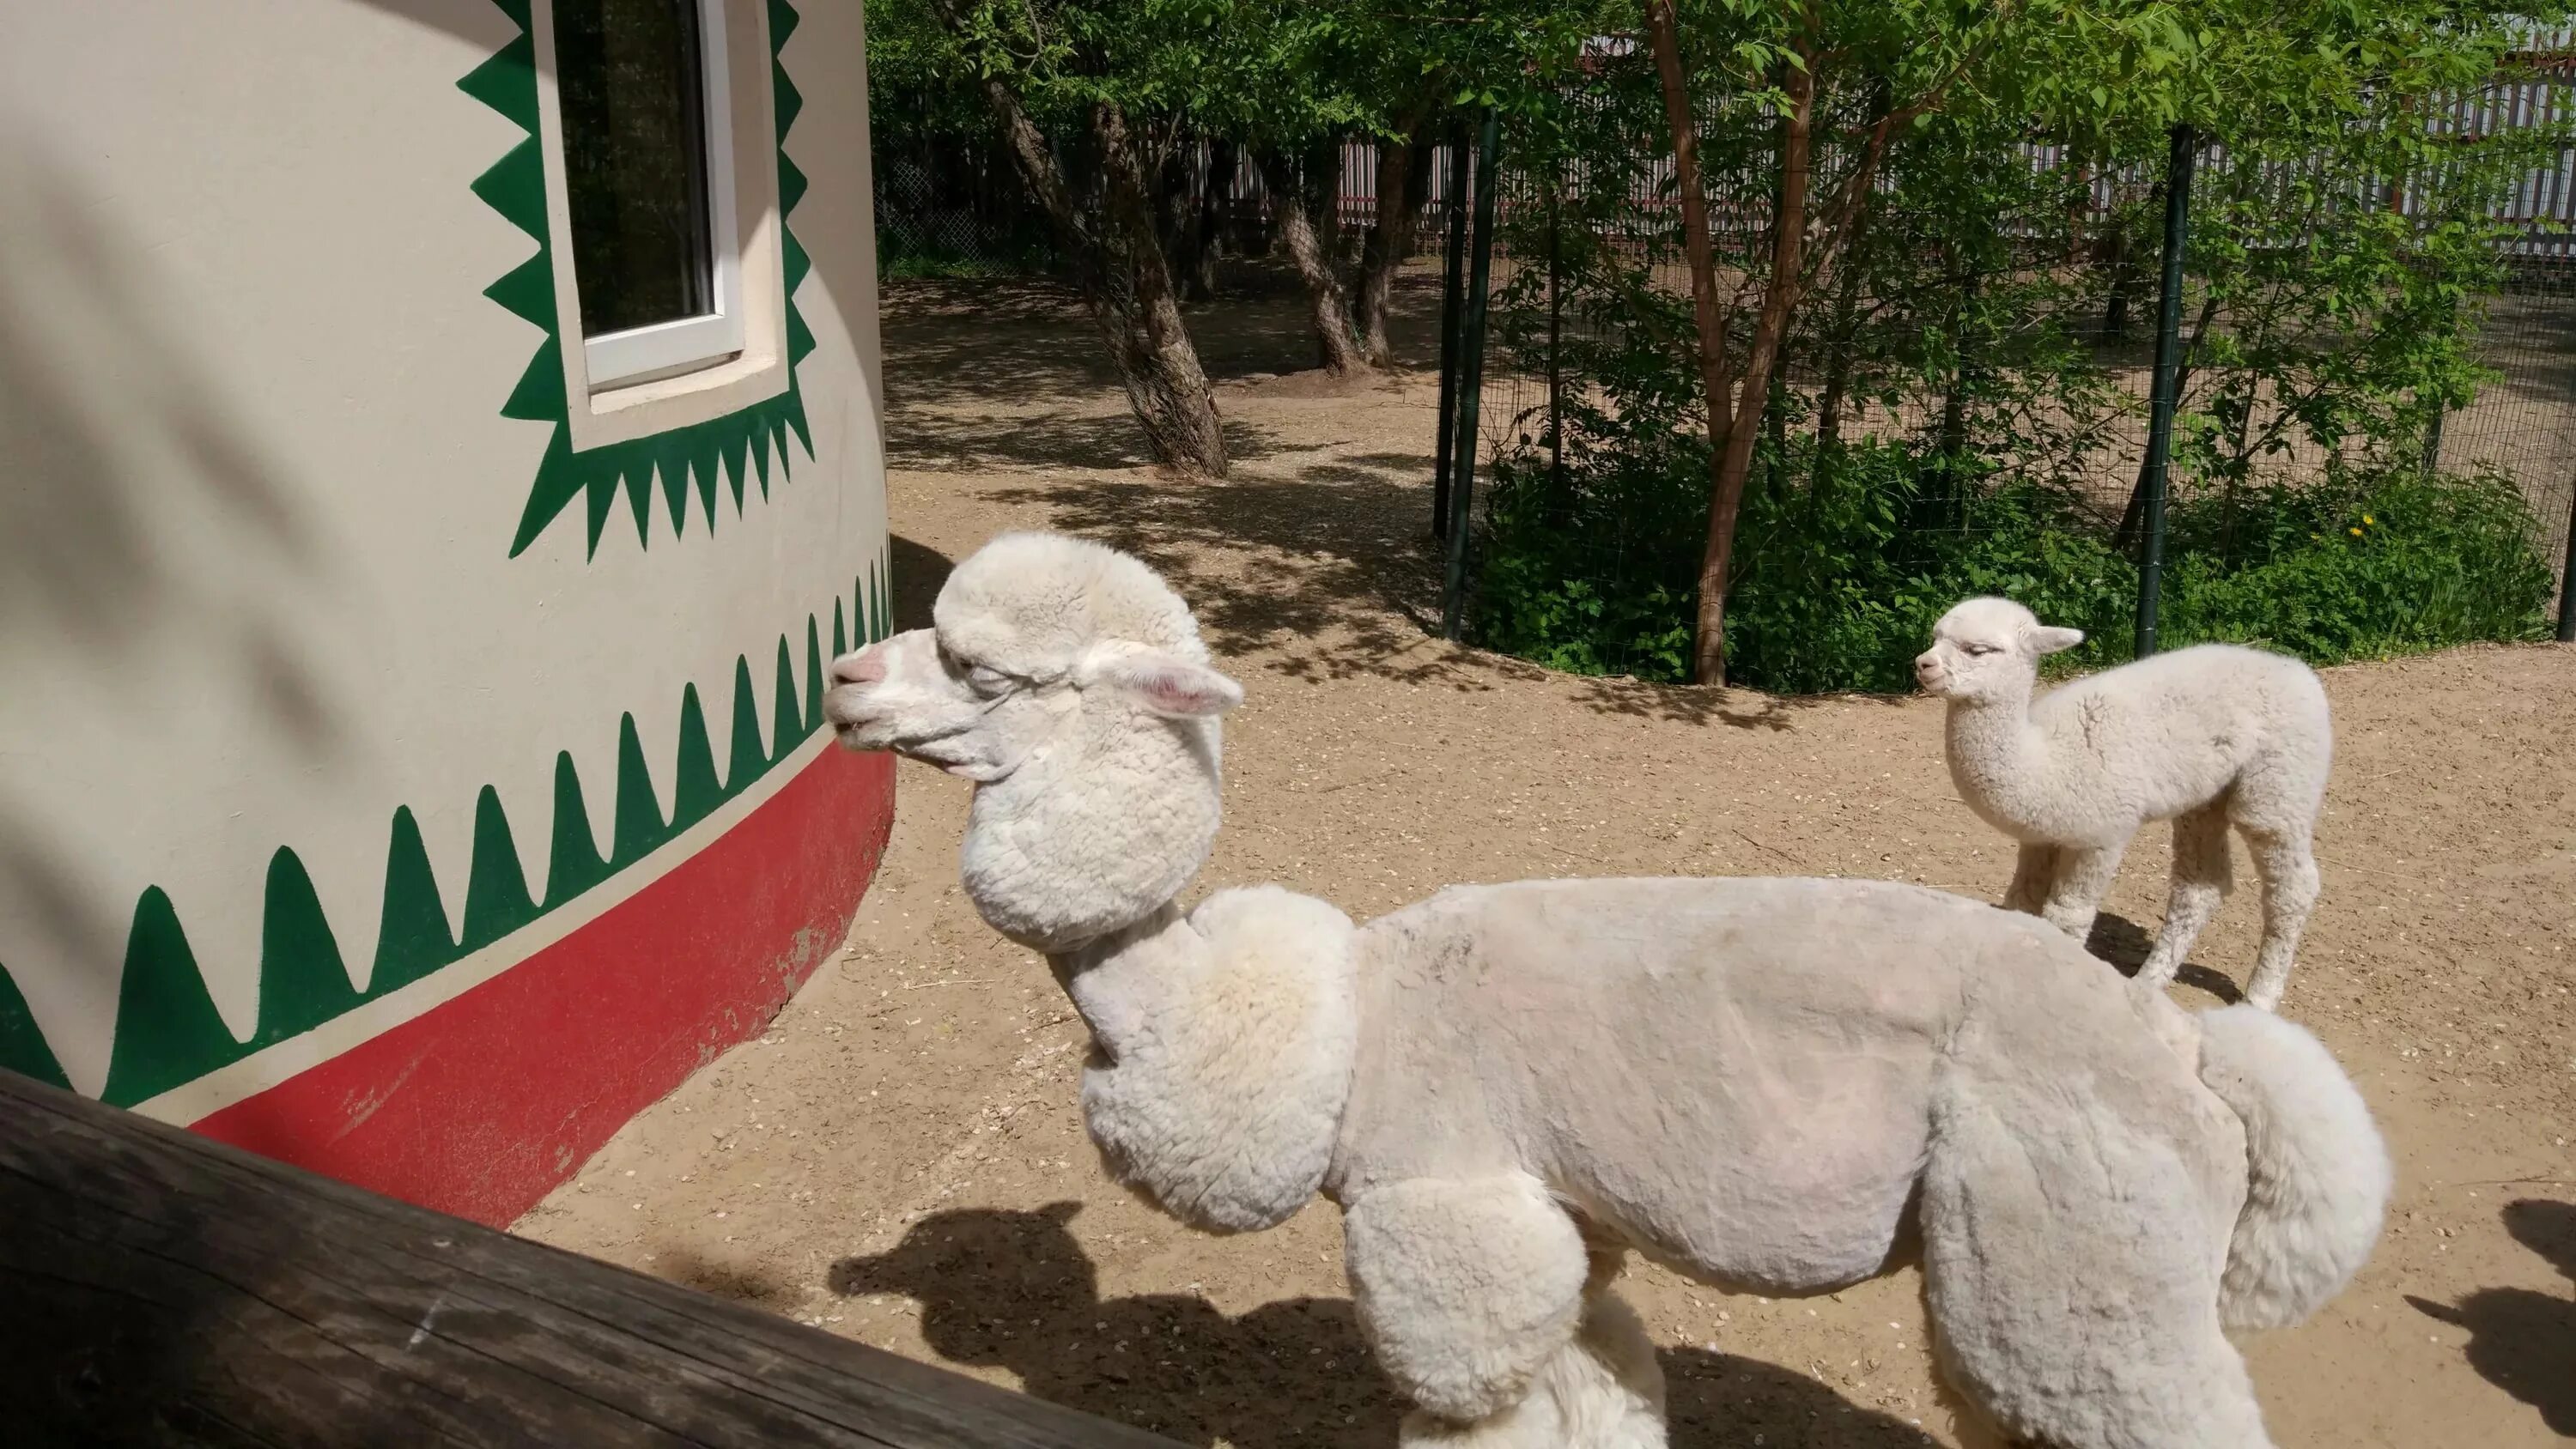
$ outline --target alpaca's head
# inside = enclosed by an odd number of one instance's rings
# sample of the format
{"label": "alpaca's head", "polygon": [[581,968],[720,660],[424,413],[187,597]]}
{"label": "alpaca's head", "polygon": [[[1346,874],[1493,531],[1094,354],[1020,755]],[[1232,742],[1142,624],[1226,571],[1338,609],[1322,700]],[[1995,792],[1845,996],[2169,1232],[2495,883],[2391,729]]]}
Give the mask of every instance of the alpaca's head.
{"label": "alpaca's head", "polygon": [[963,854],[964,883],[986,920],[1011,938],[1044,950],[1062,950],[1140,920],[1173,898],[1207,858],[1219,822],[1219,716],[1242,701],[1241,687],[1212,668],[1187,605],[1140,560],[1097,544],[1056,535],[1006,533],[956,566],[933,606],[934,627],[907,631],[835,660],[825,710],[845,747],[892,750],[972,780],[977,786]]}
{"label": "alpaca's head", "polygon": [[2040,657],[2079,645],[2086,636],[2080,630],[2043,625],[2026,607],[2002,598],[1978,597],[1956,604],[1935,626],[1933,646],[1915,659],[1915,674],[1926,693],[1963,701],[2006,701],[2027,696],[2035,680]]}

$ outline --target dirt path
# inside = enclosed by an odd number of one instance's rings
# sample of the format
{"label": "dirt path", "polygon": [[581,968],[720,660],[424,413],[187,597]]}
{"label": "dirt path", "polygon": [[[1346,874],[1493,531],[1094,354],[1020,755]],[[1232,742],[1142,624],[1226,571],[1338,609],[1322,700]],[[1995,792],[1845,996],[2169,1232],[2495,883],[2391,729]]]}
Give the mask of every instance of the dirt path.
{"label": "dirt path", "polygon": [[[945,565],[1007,526],[1064,528],[1140,550],[1170,574],[1251,696],[1229,727],[1228,828],[1200,888],[1274,880],[1369,917],[1455,882],[1555,875],[1829,873],[1907,878],[1992,898],[2011,856],[1956,800],[1941,765],[1938,708],[1924,700],[1788,700],[1557,677],[1430,640],[1428,375],[1338,393],[1302,376],[1243,380],[1306,360],[1290,301],[1235,304],[1200,324],[1239,459],[1232,483],[1181,489],[1151,477],[1079,319],[1045,295],[914,288],[887,300],[887,363],[901,623],[921,621]],[[993,937],[956,890],[964,784],[905,764],[894,843],[851,939],[761,1040],[729,1054],[632,1124],[518,1230],[1201,1444],[1391,1446],[1398,1410],[1353,1325],[1332,1212],[1318,1206],[1271,1233],[1224,1240],[1191,1235],[1104,1180],[1074,1103],[1084,1036],[1039,960]],[[2341,743],[2320,849],[2326,889],[2285,1008],[2332,1044],[2383,1116],[2402,1174],[2389,1234],[2360,1283],[2311,1324],[2249,1344],[2273,1433],[2283,1446],[2534,1446],[2576,1435],[2576,911],[2576,650],[2483,650],[2329,672]],[[1624,1285],[1664,1346],[1678,1445],[1915,1449],[1958,1442],[1930,1377],[1913,1274],[1798,1303],[1725,1295],[1640,1267]],[[2096,950],[2133,965],[2161,912],[2164,841],[2142,838],[2110,899]],[[2250,889],[2227,903],[2176,994],[2201,1005],[2250,967],[2258,916]]]}

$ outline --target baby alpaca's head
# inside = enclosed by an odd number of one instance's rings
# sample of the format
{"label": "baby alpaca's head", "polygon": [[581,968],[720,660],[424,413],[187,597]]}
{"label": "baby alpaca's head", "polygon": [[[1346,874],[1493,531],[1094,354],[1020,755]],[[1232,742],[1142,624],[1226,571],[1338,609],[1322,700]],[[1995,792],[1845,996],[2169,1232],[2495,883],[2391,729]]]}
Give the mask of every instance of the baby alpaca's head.
{"label": "baby alpaca's head", "polygon": [[1917,679],[1927,693],[1963,701],[2001,701],[2026,696],[2035,682],[2039,657],[2079,645],[2085,637],[2082,631],[2043,625],[2026,607],[2002,598],[1978,597],[1956,604],[1935,626],[1933,646],[1914,661]]}
{"label": "baby alpaca's head", "polygon": [[999,536],[956,567],[933,604],[934,628],[907,631],[835,660],[825,711],[845,747],[893,750],[976,782],[962,864],[966,888],[989,924],[1016,940],[1042,950],[1062,950],[1140,920],[1173,898],[1207,858],[1219,822],[1219,716],[1241,702],[1241,687],[1212,668],[1188,607],[1141,561],[1103,546],[1057,535],[1019,533]]}

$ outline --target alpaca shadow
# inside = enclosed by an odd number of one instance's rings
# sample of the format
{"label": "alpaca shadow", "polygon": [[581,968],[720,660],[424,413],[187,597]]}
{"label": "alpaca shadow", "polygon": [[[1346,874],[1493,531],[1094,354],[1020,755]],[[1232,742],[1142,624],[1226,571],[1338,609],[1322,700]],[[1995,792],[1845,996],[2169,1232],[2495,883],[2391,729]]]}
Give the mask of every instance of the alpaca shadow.
{"label": "alpaca shadow", "polygon": [[[2472,1336],[2465,1351],[2469,1363],[2483,1378],[2538,1411],[2545,1426],[2557,1435],[2576,1438],[2576,1303],[2559,1296],[2515,1287],[2475,1291],[2452,1307],[2409,1295],[2406,1300],[2427,1317],[2467,1329]],[[2552,1264],[2561,1275],[2576,1282],[2576,1204],[2525,1198],[2506,1206],[2501,1216],[2510,1235]]]}
{"label": "alpaca shadow", "polygon": [[[1065,1201],[1035,1211],[959,1210],[926,1217],[886,1254],[845,1259],[831,1269],[829,1287],[841,1295],[898,1294],[920,1302],[923,1339],[950,1363],[1009,1369],[1030,1395],[1203,1446],[1222,1441],[1242,1449],[1316,1445],[1392,1446],[1404,1407],[1375,1365],[1348,1299],[1281,1300],[1231,1318],[1195,1294],[1149,1294],[1103,1301],[1096,1269],[1067,1228],[1080,1206]],[[1700,1350],[1664,1350],[1676,1447],[1747,1443],[1826,1449],[1932,1449],[1937,1442],[1907,1424],[1850,1403],[1819,1383],[1768,1364]]]}
{"label": "alpaca shadow", "polygon": [[[2155,936],[2144,927],[2117,913],[2105,911],[2098,914],[2086,943],[2087,951],[2117,968],[2125,976],[2134,977],[2152,950]],[[2177,983],[2204,991],[2224,1004],[2237,1004],[2243,1000],[2241,988],[2230,978],[2205,966],[2186,962],[2177,973]]]}

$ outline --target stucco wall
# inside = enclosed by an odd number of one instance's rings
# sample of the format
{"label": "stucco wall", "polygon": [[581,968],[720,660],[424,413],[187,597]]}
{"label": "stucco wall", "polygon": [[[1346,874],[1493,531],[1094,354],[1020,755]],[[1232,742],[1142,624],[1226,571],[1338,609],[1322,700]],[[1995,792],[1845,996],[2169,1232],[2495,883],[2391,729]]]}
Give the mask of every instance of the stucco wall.
{"label": "stucco wall", "polygon": [[0,969],[0,1063],[485,1217],[508,1217],[715,1046],[756,1028],[845,927],[891,814],[884,764],[831,752],[817,716],[819,663],[884,626],[885,530],[860,5],[733,0],[731,22],[746,188],[745,234],[770,250],[771,340],[714,384],[668,383],[646,401],[589,399],[563,335],[560,176],[547,181],[546,1],[354,0],[0,0],[0,287]]}

